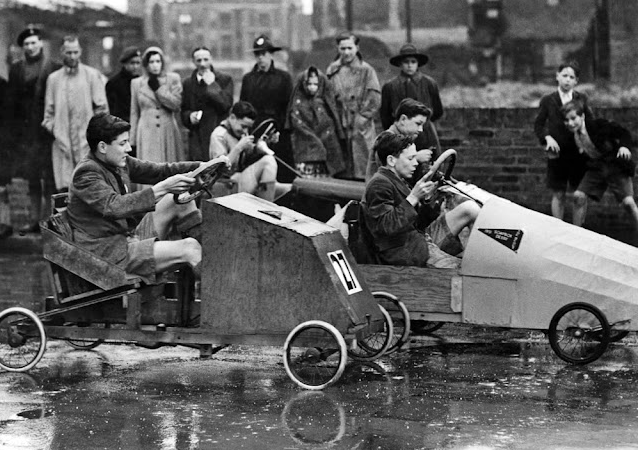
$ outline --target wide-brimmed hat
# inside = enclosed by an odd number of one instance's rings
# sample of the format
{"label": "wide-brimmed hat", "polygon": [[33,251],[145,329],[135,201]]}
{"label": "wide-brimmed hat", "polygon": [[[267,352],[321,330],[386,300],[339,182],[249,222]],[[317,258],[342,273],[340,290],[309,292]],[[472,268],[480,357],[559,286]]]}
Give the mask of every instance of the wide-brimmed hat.
{"label": "wide-brimmed hat", "polygon": [[255,52],[266,51],[271,53],[282,50],[282,47],[274,46],[270,38],[267,35],[263,34],[254,39],[253,46],[251,52]]}
{"label": "wide-brimmed hat", "polygon": [[394,56],[390,58],[390,64],[398,67],[402,65],[401,64],[404,58],[409,57],[415,57],[418,62],[418,66],[421,66],[427,63],[429,59],[427,55],[419,52],[415,45],[408,43],[403,45],[400,49],[399,54]]}
{"label": "wide-brimmed hat", "polygon": [[28,27],[19,34],[17,38],[17,42],[19,46],[22,46],[25,39],[32,36],[41,36],[41,32],[38,28],[32,27]]}

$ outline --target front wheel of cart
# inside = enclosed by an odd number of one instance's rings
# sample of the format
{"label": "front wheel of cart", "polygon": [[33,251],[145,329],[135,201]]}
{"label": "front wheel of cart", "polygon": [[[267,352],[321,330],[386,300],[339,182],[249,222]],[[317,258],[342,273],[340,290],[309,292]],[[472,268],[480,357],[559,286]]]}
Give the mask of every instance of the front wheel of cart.
{"label": "front wheel of cart", "polygon": [[17,372],[27,371],[35,366],[41,360],[46,348],[46,334],[42,323],[36,314],[29,310],[21,307],[12,307],[0,312],[0,367],[8,371]]}
{"label": "front wheel of cart", "polygon": [[361,339],[357,339],[356,347],[348,349],[348,355],[353,359],[357,361],[373,361],[377,359],[387,352],[391,345],[394,335],[393,320],[389,314],[383,306],[378,305],[382,314],[384,322],[380,330],[373,332]]}
{"label": "front wheel of cart", "polygon": [[610,326],[604,314],[596,307],[586,303],[579,302],[566,305],[559,309],[552,318],[549,328],[549,339],[551,347],[560,359],[573,364],[586,364],[597,360],[605,351],[610,341]]}
{"label": "front wheel of cart", "polygon": [[393,336],[389,347],[386,353],[390,354],[397,351],[408,342],[411,330],[410,325],[410,315],[404,303],[398,300],[396,296],[386,292],[373,292],[373,296],[377,300],[378,304],[384,307],[391,317],[393,325]]}
{"label": "front wheel of cart", "polygon": [[298,325],[289,334],[284,345],[284,366],[289,377],[300,387],[311,390],[320,390],[334,383],[341,377],[347,362],[347,352],[346,343],[340,332],[332,325],[324,321],[312,320]]}

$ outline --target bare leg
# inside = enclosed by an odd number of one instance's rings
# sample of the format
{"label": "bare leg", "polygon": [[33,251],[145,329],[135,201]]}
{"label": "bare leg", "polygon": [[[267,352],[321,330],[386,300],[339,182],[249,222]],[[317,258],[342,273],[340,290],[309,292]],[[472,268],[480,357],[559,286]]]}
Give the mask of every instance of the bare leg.
{"label": "bare leg", "polygon": [[170,231],[173,224],[178,220],[192,213],[197,211],[197,207],[194,201],[184,204],[176,204],[173,200],[173,195],[166,195],[156,204],[156,208],[153,214],[153,219],[156,230],[160,239],[165,239]]}
{"label": "bare leg", "polygon": [[587,213],[587,197],[585,193],[581,191],[576,190],[573,195],[573,224],[577,226],[582,227]]}
{"label": "bare leg", "polygon": [[446,222],[452,234],[456,236],[458,235],[464,227],[472,228],[473,224],[479,213],[481,208],[473,201],[467,201],[460,204],[445,214]]}
{"label": "bare leg", "polygon": [[565,212],[565,199],[566,195],[565,191],[553,191],[552,195],[551,204],[551,212],[554,217],[563,220]]}
{"label": "bare leg", "polygon": [[238,192],[247,192],[269,201],[273,201],[275,194],[275,184],[277,173],[277,163],[274,157],[270,155],[265,155],[259,160],[247,168],[239,175],[238,186]]}
{"label": "bare leg", "polygon": [[634,221],[635,228],[637,226],[638,222],[638,215],[637,206],[633,198],[634,197],[628,196],[623,199],[621,203],[624,208]]}
{"label": "bare leg", "polygon": [[154,244],[154,256],[156,263],[156,272],[160,273],[175,267],[181,264],[189,264],[192,268],[201,262],[202,252],[200,244],[194,238],[186,238],[175,241],[156,241]]}

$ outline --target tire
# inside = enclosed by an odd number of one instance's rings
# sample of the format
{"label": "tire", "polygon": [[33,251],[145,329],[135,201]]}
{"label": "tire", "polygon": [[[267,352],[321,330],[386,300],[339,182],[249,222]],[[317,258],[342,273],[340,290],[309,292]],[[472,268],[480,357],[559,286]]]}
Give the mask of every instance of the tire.
{"label": "tire", "polygon": [[[66,341],[68,345],[78,350],[90,350],[95,348],[104,343],[104,339],[97,339],[93,340],[87,339],[67,339]],[[110,328],[110,323],[103,323],[104,328]],[[97,324],[93,324],[89,326],[94,326]]]}
{"label": "tire", "polygon": [[441,322],[421,320],[411,320],[411,328],[415,334],[429,334],[433,333],[441,328],[446,322]]}
{"label": "tire", "polygon": [[34,312],[21,307],[12,307],[0,312],[0,367],[10,372],[22,372],[31,369],[40,361],[46,349],[46,335],[42,322]]}
{"label": "tire", "polygon": [[287,374],[297,385],[305,389],[314,390],[324,389],[334,383],[341,377],[347,362],[347,351],[345,339],[334,326],[324,321],[314,320],[297,325],[289,334],[284,345],[284,365]]}
{"label": "tire", "polygon": [[357,340],[355,348],[350,348],[347,353],[351,358],[357,361],[373,361],[385,354],[388,350],[393,339],[393,322],[390,315],[383,306],[379,305],[384,321],[384,325],[382,330],[371,333],[367,336],[360,340]]}
{"label": "tire", "polygon": [[294,397],[287,401],[281,416],[282,425],[296,443],[304,447],[321,448],[331,448],[342,439],[346,431],[347,422],[345,408],[322,391],[304,391],[297,393]]}
{"label": "tire", "polygon": [[385,308],[391,317],[393,325],[393,336],[389,348],[385,354],[391,354],[397,351],[408,342],[411,330],[410,315],[404,303],[398,300],[396,296],[385,292],[372,292],[379,305]]}
{"label": "tire", "polygon": [[551,347],[558,357],[567,362],[574,364],[586,364],[597,360],[605,351],[610,341],[610,326],[604,314],[596,307],[586,303],[578,302],[565,305],[556,312],[550,323],[548,336]]}

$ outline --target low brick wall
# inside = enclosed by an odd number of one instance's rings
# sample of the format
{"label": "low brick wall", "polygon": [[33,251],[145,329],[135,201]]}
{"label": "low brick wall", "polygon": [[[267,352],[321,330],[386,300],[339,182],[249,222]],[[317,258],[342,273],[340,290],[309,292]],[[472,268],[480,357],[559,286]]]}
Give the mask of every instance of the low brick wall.
{"label": "low brick wall", "polygon": [[[437,122],[443,149],[454,148],[459,152],[454,175],[459,179],[471,182],[491,192],[529,208],[550,215],[551,192],[546,186],[546,161],[545,152],[533,133],[533,123],[537,112],[536,108],[483,109],[447,108],[443,118]],[[590,202],[585,227],[637,246],[637,232],[630,220],[611,194],[607,193],[600,203]],[[607,108],[594,110],[596,116],[613,120],[628,128],[633,134],[635,149],[637,141],[637,108]],[[571,218],[571,206],[568,200],[566,211],[566,220]],[[637,176],[634,182],[636,200],[637,188]]]}

